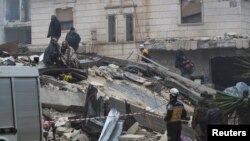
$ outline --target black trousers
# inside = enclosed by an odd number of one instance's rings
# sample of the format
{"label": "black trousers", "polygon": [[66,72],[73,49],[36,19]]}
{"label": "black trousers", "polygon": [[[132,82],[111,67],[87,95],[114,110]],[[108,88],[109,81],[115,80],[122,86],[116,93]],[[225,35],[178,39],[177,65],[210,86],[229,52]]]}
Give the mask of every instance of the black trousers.
{"label": "black trousers", "polygon": [[181,134],[182,128],[181,122],[174,122],[170,123],[167,123],[167,127],[168,141],[180,141]]}

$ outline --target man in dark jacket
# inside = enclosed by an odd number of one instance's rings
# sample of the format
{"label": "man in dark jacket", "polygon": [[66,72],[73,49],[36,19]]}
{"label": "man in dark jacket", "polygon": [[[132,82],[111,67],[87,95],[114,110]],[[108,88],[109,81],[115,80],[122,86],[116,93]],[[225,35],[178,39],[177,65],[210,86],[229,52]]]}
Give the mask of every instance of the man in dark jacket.
{"label": "man in dark jacket", "polygon": [[178,50],[176,53],[175,58],[175,67],[179,69],[181,73],[182,77],[183,76],[185,75],[185,71],[183,62],[184,62],[186,58],[183,51],[182,50]]}
{"label": "man in dark jacket", "polygon": [[77,34],[74,27],[73,27],[69,30],[71,31],[67,33],[66,38],[67,43],[68,41],[69,46],[71,46],[75,51],[79,48],[79,44],[81,40],[81,39],[78,33]]}
{"label": "man in dark jacket", "polygon": [[207,139],[206,132],[207,128],[206,119],[206,112],[207,114],[208,109],[209,95],[207,91],[205,91],[201,93],[200,97],[201,97],[198,104],[194,109],[193,117],[192,122],[192,127],[195,132],[194,131],[195,135],[197,141],[206,141]]}
{"label": "man in dark jacket", "polygon": [[178,89],[174,88],[173,88],[171,89],[170,90],[170,100],[166,107],[167,111],[166,117],[163,119],[166,121],[167,125],[167,132],[169,140],[170,141],[180,141],[181,134],[182,128],[182,124],[181,119],[186,119],[186,116],[187,114],[183,104],[177,100],[179,93]]}
{"label": "man in dark jacket", "polygon": [[46,66],[52,66],[56,64],[57,66],[59,62],[59,58],[61,54],[60,51],[60,47],[58,43],[57,44],[57,40],[54,36],[54,38],[52,38],[49,45],[46,49],[44,53],[44,57],[43,61]]}
{"label": "man in dark jacket", "polygon": [[221,125],[225,123],[224,115],[223,114],[220,108],[215,105],[216,104],[210,103],[208,106],[208,108],[205,119],[206,119],[206,123],[209,125]]}
{"label": "man in dark jacket", "polygon": [[49,26],[49,30],[48,33],[47,38],[51,37],[52,38],[50,39],[55,38],[58,40],[60,38],[61,34],[61,26],[60,22],[55,15],[52,15],[51,17],[51,21]]}

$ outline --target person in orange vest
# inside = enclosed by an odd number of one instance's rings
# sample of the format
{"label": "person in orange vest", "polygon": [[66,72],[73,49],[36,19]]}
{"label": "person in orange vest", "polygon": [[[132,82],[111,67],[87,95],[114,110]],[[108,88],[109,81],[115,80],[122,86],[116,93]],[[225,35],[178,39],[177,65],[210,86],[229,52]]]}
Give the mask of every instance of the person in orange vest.
{"label": "person in orange vest", "polygon": [[[140,49],[141,55],[143,56],[141,59],[141,61],[146,63],[150,63],[150,61],[148,59],[151,59],[150,54],[149,54],[149,50],[148,49],[145,49],[144,45],[142,44],[141,44],[139,49]],[[149,58],[147,59],[147,58]],[[144,58],[145,57],[145,58]]]}

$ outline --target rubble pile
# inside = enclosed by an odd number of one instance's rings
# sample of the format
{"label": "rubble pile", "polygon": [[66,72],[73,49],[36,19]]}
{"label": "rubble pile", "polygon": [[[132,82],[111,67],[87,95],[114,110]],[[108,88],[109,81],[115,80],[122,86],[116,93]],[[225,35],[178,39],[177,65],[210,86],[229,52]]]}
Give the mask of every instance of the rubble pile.
{"label": "rubble pile", "polygon": [[[179,97],[184,104],[189,116],[193,113],[194,103],[198,98],[198,93],[204,89],[209,89],[202,86],[197,86],[191,81],[181,78],[170,72],[153,67],[149,65],[147,66],[122,60],[117,60],[112,58],[96,57],[93,59],[84,59],[80,60],[82,69],[62,68],[43,68],[39,63],[42,57],[36,55],[12,56],[5,52],[1,52],[0,65],[30,66],[35,66],[39,68],[41,90],[40,88],[40,98],[42,106],[43,133],[45,140],[70,141],[74,141],[119,140],[123,141],[128,140],[145,140],[152,141],[159,140],[163,141],[166,140],[166,126],[163,118],[166,113],[166,105],[169,99],[169,88],[174,87],[180,88],[181,93],[186,94]],[[185,120],[183,136],[187,138],[193,138],[192,130],[187,124]]]}
{"label": "rubble pile", "polygon": [[[136,67],[129,65],[123,66],[116,65],[111,63],[106,65],[94,65],[88,68],[86,72],[86,79],[74,83],[60,79],[53,73],[49,73],[52,69],[40,69],[41,93],[41,98],[43,110],[43,119],[47,125],[44,129],[44,133],[47,134],[47,140],[53,140],[54,138],[57,140],[81,140],[85,141],[90,140],[104,140],[102,138],[113,140],[144,140],[155,141],[164,138],[164,133],[166,129],[163,117],[166,113],[165,107],[168,102],[169,93],[168,92],[169,88],[162,84],[164,79],[156,73],[152,73],[144,68]],[[192,113],[193,107],[185,97],[181,97],[185,104],[185,106],[190,116]],[[115,122],[113,116],[108,116],[114,109],[118,115]],[[61,74],[65,73],[61,70],[57,71]],[[104,131],[107,127],[108,131]]]}
{"label": "rubble pile", "polygon": [[2,51],[0,51],[0,65],[3,66],[34,66],[38,64],[39,62],[39,57],[38,55],[24,56],[11,56],[8,52]]}

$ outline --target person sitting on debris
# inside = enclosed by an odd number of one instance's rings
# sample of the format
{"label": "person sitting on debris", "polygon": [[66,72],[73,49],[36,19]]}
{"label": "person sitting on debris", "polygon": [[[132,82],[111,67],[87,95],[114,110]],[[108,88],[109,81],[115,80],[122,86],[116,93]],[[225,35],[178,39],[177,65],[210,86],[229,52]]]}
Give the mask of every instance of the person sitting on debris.
{"label": "person sitting on debris", "polygon": [[66,40],[68,42],[69,46],[71,46],[76,52],[79,47],[79,44],[81,40],[81,39],[78,33],[77,34],[74,27],[71,27],[70,32],[67,33],[65,41]]}
{"label": "person sitting on debris", "polygon": [[145,45],[141,44],[139,50],[140,48],[141,56],[142,54],[141,61],[146,63],[150,63],[151,62],[147,59],[151,59],[149,52],[149,50],[144,48],[144,46]]}
{"label": "person sitting on debris", "polygon": [[197,141],[206,141],[207,139],[207,135],[206,137],[207,132],[206,123],[206,114],[208,109],[207,105],[208,106],[209,95],[207,91],[205,91],[200,94],[200,96],[201,98],[198,103],[198,106],[195,107],[192,120],[192,127],[195,132],[195,136]]}
{"label": "person sitting on debris", "polygon": [[182,119],[186,119],[186,116],[187,114],[183,104],[177,100],[179,93],[178,89],[174,88],[170,89],[170,100],[166,107],[167,111],[167,113],[164,119],[165,122],[166,120],[167,126],[167,130],[169,141],[180,141],[181,133],[182,129],[182,125],[181,121]]}
{"label": "person sitting on debris", "polygon": [[61,34],[61,26],[60,22],[55,15],[52,15],[51,17],[51,21],[49,27],[47,38],[51,37],[52,38],[50,39],[55,38],[58,40],[60,38]]}
{"label": "person sitting on debris", "polygon": [[60,47],[58,43],[56,38],[52,38],[49,45],[46,49],[44,53],[44,57],[43,61],[46,67],[47,66],[52,66],[56,64],[58,64],[58,59],[60,56]]}
{"label": "person sitting on debris", "polygon": [[73,48],[69,46],[67,41],[64,41],[62,44],[61,50],[61,54],[62,54],[60,58],[61,65],[64,67],[71,68],[79,68],[79,61],[77,57],[77,55],[74,49]]}

